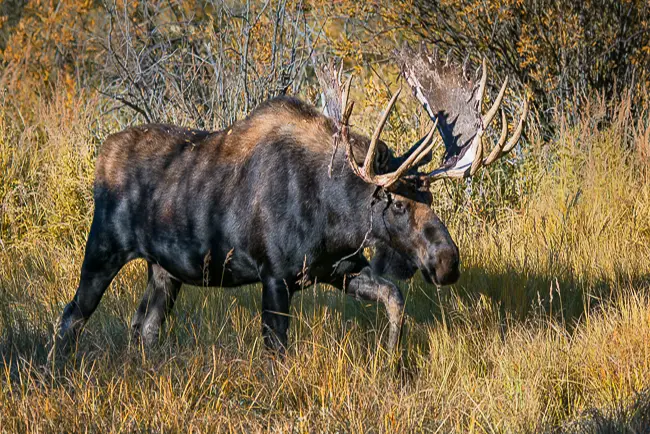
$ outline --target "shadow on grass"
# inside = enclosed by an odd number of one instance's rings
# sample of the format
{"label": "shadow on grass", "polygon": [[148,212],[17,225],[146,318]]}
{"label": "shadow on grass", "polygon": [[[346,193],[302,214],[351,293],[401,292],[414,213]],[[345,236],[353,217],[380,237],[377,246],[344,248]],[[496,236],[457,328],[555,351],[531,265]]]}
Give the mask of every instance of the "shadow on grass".
{"label": "shadow on grass", "polygon": [[512,270],[505,273],[488,272],[480,268],[470,268],[463,271],[460,281],[451,287],[437,288],[424,282],[418,273],[410,284],[403,282],[398,284],[412,301],[407,304],[407,314],[419,323],[440,323],[443,319],[443,314],[453,305],[453,296],[457,296],[467,305],[474,305],[481,296],[492,306],[492,310],[499,313],[500,318],[520,322],[528,320],[532,315],[541,313],[562,323],[569,329],[573,328],[585,313],[628,292],[624,290],[632,288],[638,293],[650,293],[650,274],[631,275],[620,274],[613,279],[592,278],[585,280],[566,272],[548,275],[541,275],[520,270]]}
{"label": "shadow on grass", "polygon": [[590,409],[584,412],[583,416],[576,420],[566,424],[558,428],[548,430],[548,434],[645,434],[650,434],[650,388],[646,390],[638,394],[631,403],[617,405],[610,409]]}

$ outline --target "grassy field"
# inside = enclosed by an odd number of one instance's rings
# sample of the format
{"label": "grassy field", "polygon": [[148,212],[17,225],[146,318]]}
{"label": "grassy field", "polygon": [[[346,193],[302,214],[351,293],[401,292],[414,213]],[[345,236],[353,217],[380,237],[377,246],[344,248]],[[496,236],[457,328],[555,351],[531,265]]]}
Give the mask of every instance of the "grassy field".
{"label": "grassy field", "polygon": [[294,297],[289,351],[285,360],[272,360],[262,347],[260,328],[260,287],[236,289],[185,288],[159,347],[149,352],[128,343],[129,322],[147,282],[144,263],[133,262],[120,273],[87,326],[75,358],[62,366],[49,366],[46,359],[55,320],[75,291],[92,209],[91,188],[95,155],[104,137],[118,127],[99,115],[99,103],[93,96],[58,93],[49,101],[21,107],[7,98],[0,99],[0,393],[0,432],[140,431],[355,432],[650,432],[650,185],[646,161],[650,154],[650,125],[629,115],[630,103],[622,101],[612,122],[602,122],[603,102],[588,108],[578,126],[560,128],[556,138],[544,140],[532,125],[519,163],[486,171],[470,185],[449,182],[439,185],[436,208],[461,248],[463,277],[454,287],[437,289],[418,278],[400,284],[408,300],[402,368],[398,371],[380,345],[386,326],[384,311],[378,306],[356,302],[325,286],[310,288]]}

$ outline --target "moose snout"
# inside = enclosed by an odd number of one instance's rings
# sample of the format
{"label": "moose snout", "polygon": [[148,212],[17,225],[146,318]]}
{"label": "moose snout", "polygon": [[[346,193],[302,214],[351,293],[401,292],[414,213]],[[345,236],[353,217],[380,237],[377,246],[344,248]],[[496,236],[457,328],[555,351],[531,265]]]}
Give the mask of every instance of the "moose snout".
{"label": "moose snout", "polygon": [[437,251],[434,257],[434,265],[432,270],[435,275],[435,282],[439,285],[449,285],[454,283],[459,279],[460,275],[459,265],[460,261],[458,249],[454,246],[450,246]]}

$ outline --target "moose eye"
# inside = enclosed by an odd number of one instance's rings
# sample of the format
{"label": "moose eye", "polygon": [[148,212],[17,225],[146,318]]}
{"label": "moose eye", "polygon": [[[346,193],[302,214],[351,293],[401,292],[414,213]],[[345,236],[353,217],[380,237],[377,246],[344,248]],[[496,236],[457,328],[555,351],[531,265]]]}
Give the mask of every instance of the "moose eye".
{"label": "moose eye", "polygon": [[399,212],[401,213],[405,211],[406,207],[404,203],[400,201],[393,201],[392,204],[393,209],[397,212]]}

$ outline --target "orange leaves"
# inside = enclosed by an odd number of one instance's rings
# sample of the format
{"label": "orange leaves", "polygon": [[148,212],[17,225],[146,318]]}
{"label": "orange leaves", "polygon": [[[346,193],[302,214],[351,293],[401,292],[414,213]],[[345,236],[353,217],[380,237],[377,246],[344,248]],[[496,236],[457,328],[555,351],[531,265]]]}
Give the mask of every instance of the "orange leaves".
{"label": "orange leaves", "polygon": [[14,64],[12,81],[20,80],[24,86],[25,80],[40,84],[49,82],[53,78],[52,74],[60,70],[71,72],[77,59],[79,42],[88,40],[88,35],[82,35],[93,2],[88,0],[59,1],[51,0],[38,0],[26,4],[20,19],[12,29],[6,29],[9,33],[4,50],[0,52],[0,61],[6,64]]}

